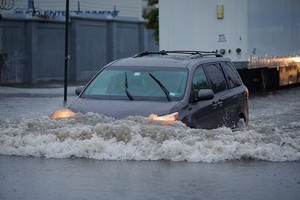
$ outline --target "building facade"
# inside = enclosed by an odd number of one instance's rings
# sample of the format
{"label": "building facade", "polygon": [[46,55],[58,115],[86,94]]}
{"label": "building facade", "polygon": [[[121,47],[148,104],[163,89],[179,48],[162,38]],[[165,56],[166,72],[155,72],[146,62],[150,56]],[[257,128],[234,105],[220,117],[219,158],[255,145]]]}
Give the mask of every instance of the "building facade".
{"label": "building facade", "polygon": [[[69,0],[69,8],[71,13],[75,14],[79,14],[100,15],[108,17],[108,18],[115,17],[129,18],[142,19],[143,6],[144,8],[145,4],[144,0],[86,0]],[[66,1],[40,0],[1,0],[0,9],[1,13],[10,14],[28,15],[57,16],[61,16],[65,14],[66,6]]]}
{"label": "building facade", "polygon": [[[0,84],[20,83],[21,84],[32,84],[41,82],[58,81],[64,81],[65,51],[65,11],[63,11],[65,5],[59,1],[45,0],[33,1],[29,2],[24,0],[6,0],[5,2],[15,1],[14,9],[5,8],[5,13],[2,5],[0,28]],[[69,42],[68,46],[69,50],[69,65],[68,76],[70,81],[77,82],[86,82],[95,75],[95,73],[108,63],[116,59],[134,55],[142,51],[149,50],[157,50],[158,46],[152,37],[152,31],[145,29],[144,25],[145,21],[142,17],[142,1],[138,0],[127,0],[95,1],[76,1],[76,8],[75,1],[70,0],[69,38]],[[20,5],[21,1],[25,5]]]}

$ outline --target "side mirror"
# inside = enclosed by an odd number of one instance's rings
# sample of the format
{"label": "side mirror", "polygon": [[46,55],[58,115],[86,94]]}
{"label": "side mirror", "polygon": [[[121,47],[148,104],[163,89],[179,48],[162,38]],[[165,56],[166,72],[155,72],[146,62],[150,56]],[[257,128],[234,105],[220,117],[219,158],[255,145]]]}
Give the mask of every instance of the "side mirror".
{"label": "side mirror", "polygon": [[214,92],[210,89],[200,89],[198,93],[197,100],[198,101],[206,100],[210,100],[214,98]]}
{"label": "side mirror", "polygon": [[76,88],[75,93],[78,97],[79,96],[83,90],[84,88],[84,86],[80,86]]}

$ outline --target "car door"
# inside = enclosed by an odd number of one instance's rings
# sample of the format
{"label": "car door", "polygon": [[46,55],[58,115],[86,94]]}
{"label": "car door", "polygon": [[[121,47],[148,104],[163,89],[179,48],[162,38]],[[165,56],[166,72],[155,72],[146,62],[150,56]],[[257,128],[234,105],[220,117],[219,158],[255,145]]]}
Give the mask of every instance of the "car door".
{"label": "car door", "polygon": [[244,90],[242,89],[241,88],[242,82],[238,74],[233,65],[229,62],[222,62],[221,64],[225,75],[228,87],[229,92],[222,97],[224,109],[225,121],[225,125],[230,127],[235,125],[238,122],[239,118],[239,113],[243,112],[242,111],[243,105]]}
{"label": "car door", "polygon": [[[190,114],[190,126],[195,128],[199,128],[212,129],[218,127],[222,125],[223,114],[222,107],[222,102],[219,101],[220,95],[218,92],[215,96],[212,100],[207,100],[197,101],[197,95],[198,91],[202,89],[212,89],[212,82],[214,85],[216,81],[211,82],[208,78],[204,70],[206,67],[210,68],[214,66],[199,66],[195,71],[192,82],[191,91],[190,103],[188,107]],[[214,78],[211,70],[207,70],[208,74]],[[218,69],[213,69],[216,70]]]}
{"label": "car door", "polygon": [[226,125],[227,121],[227,118],[225,110],[228,102],[227,101],[229,93],[227,84],[221,65],[218,63],[213,63],[215,64],[206,65],[203,67],[206,74],[211,88],[215,94],[215,95],[211,103],[212,109],[213,114],[214,112],[214,120],[217,127],[221,126]]}

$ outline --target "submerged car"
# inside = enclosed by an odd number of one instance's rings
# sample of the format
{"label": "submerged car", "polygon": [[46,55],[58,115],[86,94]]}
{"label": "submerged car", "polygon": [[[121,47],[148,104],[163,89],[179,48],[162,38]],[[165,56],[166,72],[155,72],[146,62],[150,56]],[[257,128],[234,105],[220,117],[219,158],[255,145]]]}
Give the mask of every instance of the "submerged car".
{"label": "submerged car", "polygon": [[143,52],[132,57],[122,59],[111,62],[100,70],[85,87],[80,87],[76,89],[76,93],[80,97],[70,105],[67,111],[74,115],[74,113],[85,113],[92,112],[119,119],[129,116],[140,116],[149,117],[153,120],[157,120],[169,122],[179,120],[191,128],[200,128],[211,129],[223,126],[235,128],[240,121],[247,125],[249,120],[248,107],[248,98],[249,94],[238,73],[233,64],[229,58],[225,58],[215,52],[193,51],[157,51],[153,52]]}

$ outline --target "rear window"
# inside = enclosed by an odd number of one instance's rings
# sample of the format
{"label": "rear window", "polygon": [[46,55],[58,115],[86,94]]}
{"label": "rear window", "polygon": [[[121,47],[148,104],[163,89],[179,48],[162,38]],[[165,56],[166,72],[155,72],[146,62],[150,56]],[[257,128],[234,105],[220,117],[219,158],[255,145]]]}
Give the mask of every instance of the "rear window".
{"label": "rear window", "polygon": [[242,85],[242,81],[237,71],[234,67],[230,62],[225,62],[227,63],[223,63],[223,67],[228,84],[229,88],[232,88],[237,87],[241,85]]}

